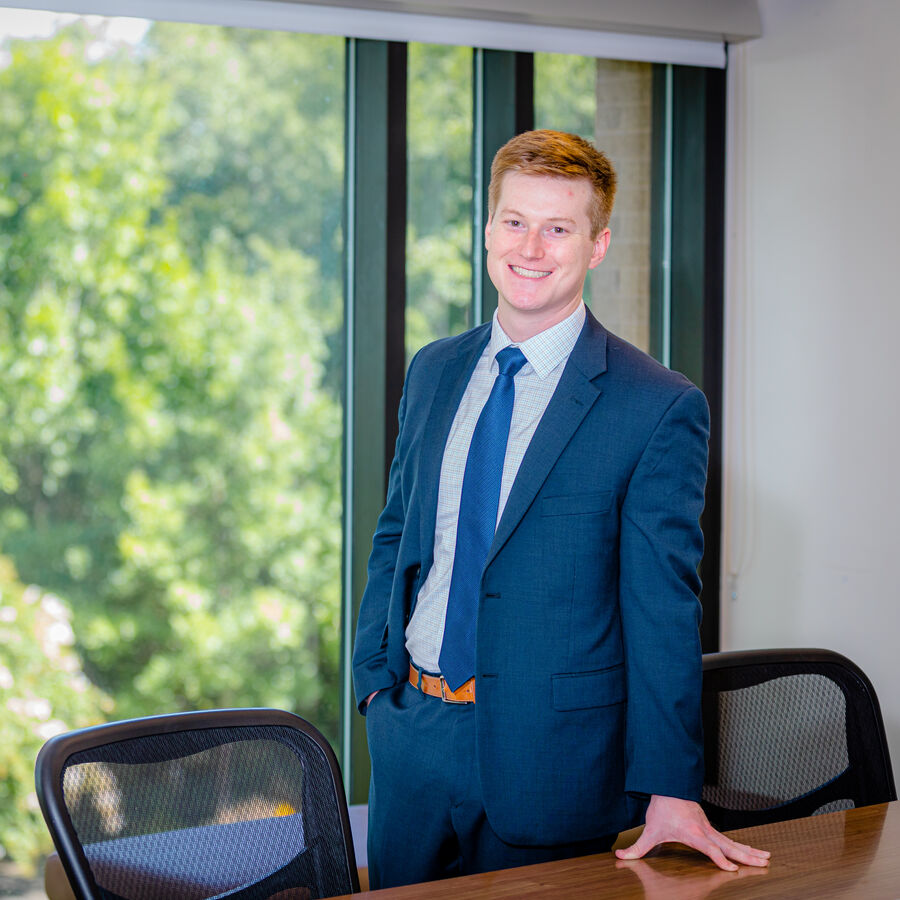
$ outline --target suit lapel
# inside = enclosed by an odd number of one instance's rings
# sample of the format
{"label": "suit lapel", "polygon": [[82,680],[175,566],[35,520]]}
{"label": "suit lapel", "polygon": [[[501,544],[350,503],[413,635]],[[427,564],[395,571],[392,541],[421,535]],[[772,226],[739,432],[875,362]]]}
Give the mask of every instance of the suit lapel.
{"label": "suit lapel", "polygon": [[418,481],[425,487],[420,525],[420,545],[424,562],[423,573],[430,568],[434,545],[434,538],[441,467],[448,435],[464,393],[475,367],[490,337],[492,327],[488,324],[465,335],[455,354],[448,357],[439,373],[435,373],[437,380],[434,397],[426,424],[419,463]]}
{"label": "suit lapel", "polygon": [[531,504],[561,454],[601,393],[601,389],[593,380],[606,371],[606,331],[588,310],[585,325],[571,354],[555,391],[528,447],[512,487],[487,558],[487,567],[508,539]]}

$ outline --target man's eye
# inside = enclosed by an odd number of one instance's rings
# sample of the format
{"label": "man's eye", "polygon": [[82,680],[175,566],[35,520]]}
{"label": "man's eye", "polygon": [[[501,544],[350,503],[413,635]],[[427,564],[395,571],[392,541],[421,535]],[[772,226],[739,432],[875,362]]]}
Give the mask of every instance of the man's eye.
{"label": "man's eye", "polygon": [[521,222],[519,220],[511,219],[512,220],[507,220],[507,224],[511,227],[516,227],[520,226]]}
{"label": "man's eye", "polygon": [[552,233],[557,235],[566,233],[566,229],[561,226],[553,226],[551,230]]}

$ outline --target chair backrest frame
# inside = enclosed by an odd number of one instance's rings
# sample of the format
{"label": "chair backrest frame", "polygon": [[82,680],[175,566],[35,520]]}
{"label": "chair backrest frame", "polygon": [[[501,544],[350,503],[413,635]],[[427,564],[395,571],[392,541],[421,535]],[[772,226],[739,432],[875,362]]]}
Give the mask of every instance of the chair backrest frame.
{"label": "chair backrest frame", "polygon": [[[833,651],[815,648],[775,648],[770,649],[733,651],[705,654],[703,658],[704,722],[707,764],[705,784],[710,783],[710,774],[715,765],[710,751],[715,748],[715,735],[711,735],[709,726],[713,715],[710,702],[722,692],[755,686],[779,677],[800,674],[824,674],[839,688],[847,700],[847,722],[849,765],[844,784],[852,782],[858,795],[856,806],[898,799],[882,715],[875,688],[860,667],[846,657]],[[783,820],[812,813],[816,806],[817,788],[808,795],[770,809],[755,811],[725,811],[704,801],[707,813],[717,826],[726,829]]]}
{"label": "chair backrest frame", "polygon": [[104,894],[95,881],[65,801],[62,778],[67,762],[73,755],[118,742],[169,734],[212,729],[285,727],[302,733],[314,742],[325,758],[332,781],[341,832],[345,845],[348,881],[352,893],[359,892],[359,877],[356,865],[348,811],[341,773],[335,754],[322,734],[303,718],[284,710],[264,708],[206,710],[160,715],[107,723],[55,736],[44,744],[37,757],[35,769],[36,790],[41,810],[74,894],[80,900],[92,900]]}

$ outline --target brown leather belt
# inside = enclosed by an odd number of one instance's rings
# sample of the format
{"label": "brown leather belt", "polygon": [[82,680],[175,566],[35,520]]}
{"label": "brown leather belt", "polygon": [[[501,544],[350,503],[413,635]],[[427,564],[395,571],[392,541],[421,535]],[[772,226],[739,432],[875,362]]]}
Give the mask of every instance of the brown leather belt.
{"label": "brown leather belt", "polygon": [[412,685],[426,694],[437,697],[448,703],[475,703],[475,680],[473,676],[455,691],[451,691],[445,679],[441,676],[428,675],[417,668],[412,662],[410,665],[409,680]]}

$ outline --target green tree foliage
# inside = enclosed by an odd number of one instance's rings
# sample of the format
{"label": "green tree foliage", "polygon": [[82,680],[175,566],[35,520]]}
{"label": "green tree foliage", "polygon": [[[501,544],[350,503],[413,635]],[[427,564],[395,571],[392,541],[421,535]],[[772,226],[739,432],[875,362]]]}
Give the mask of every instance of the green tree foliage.
{"label": "green tree foliage", "polygon": [[535,124],[537,128],[548,128],[572,132],[593,141],[597,108],[597,62],[594,58],[553,53],[536,53],[535,58]]}
{"label": "green tree foliage", "polygon": [[[155,25],[141,46],[112,51],[81,25],[39,42],[16,42],[0,75],[0,550],[16,564],[3,570],[2,590],[52,592],[54,609],[71,619],[78,659],[92,686],[60,674],[45,653],[41,678],[0,644],[0,679],[12,680],[9,697],[37,696],[50,705],[46,718],[72,727],[104,715],[116,718],[211,706],[270,705],[297,710],[336,739],[339,695],[340,479],[340,219],[342,180],[341,41],[201,27]],[[29,770],[10,774],[8,756],[0,756],[0,785],[30,786],[34,729],[18,743],[7,740],[7,728],[29,729],[6,705],[0,708],[0,734]],[[0,818],[0,842],[9,854],[28,855],[35,846],[14,841]],[[18,600],[16,624],[2,626],[22,636],[29,627]]]}
{"label": "green tree foliage", "polygon": [[81,669],[80,660],[72,648],[74,637],[68,609],[59,599],[36,588],[22,586],[11,560],[0,555],[0,850],[14,859],[29,862],[48,846],[48,835],[38,808],[33,775],[34,761],[43,742],[54,734],[101,721],[111,708],[111,701],[90,684]]}
{"label": "green tree foliage", "polygon": [[408,357],[429,341],[463,331],[470,323],[472,268],[472,52],[470,48],[412,43],[409,48],[408,105],[408,191],[406,346]]}
{"label": "green tree foliage", "polygon": [[218,27],[191,28],[179,24],[157,23],[146,40],[153,80],[174,92],[171,113],[178,124],[162,138],[166,172],[170,178],[168,205],[178,210],[181,240],[198,263],[212,234],[228,235],[229,249],[250,270],[269,263],[258,256],[254,240],[261,237],[274,246],[292,248],[317,261],[309,282],[310,301],[328,329],[338,327],[341,305],[344,126],[344,43],[342,39]]}

